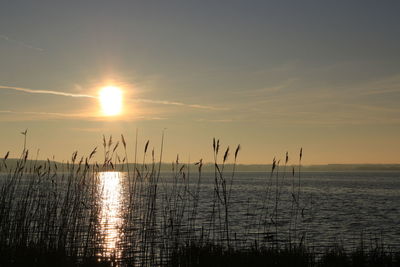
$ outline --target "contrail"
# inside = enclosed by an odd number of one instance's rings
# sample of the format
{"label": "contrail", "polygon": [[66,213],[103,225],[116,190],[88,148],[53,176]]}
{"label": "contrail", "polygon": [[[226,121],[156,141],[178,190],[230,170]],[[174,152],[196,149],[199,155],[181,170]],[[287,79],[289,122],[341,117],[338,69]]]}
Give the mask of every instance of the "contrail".
{"label": "contrail", "polygon": [[17,114],[36,115],[45,115],[50,116],[69,117],[88,117],[88,116],[80,114],[63,113],[47,112],[26,111],[20,111],[4,110],[0,110],[0,113],[7,114]]}
{"label": "contrail", "polygon": [[217,110],[225,110],[225,108],[211,106],[194,104],[187,104],[179,102],[169,101],[159,100],[141,99],[132,99],[133,101],[138,102],[156,104],[171,105],[187,107],[200,109]]}
{"label": "contrail", "polygon": [[[80,98],[91,98],[96,99],[99,97],[95,96],[86,94],[77,94],[57,91],[49,90],[36,90],[27,88],[8,86],[0,85],[0,89],[6,89],[35,94],[47,94],[54,95],[71,97]],[[226,110],[226,108],[195,104],[188,104],[180,102],[161,100],[144,99],[138,98],[132,98],[131,101],[138,102],[156,104],[169,105],[185,107],[193,108],[197,109],[218,110]]]}
{"label": "contrail", "polygon": [[[90,115],[85,115],[81,113],[75,113],[77,114],[69,113],[45,112],[35,111],[25,111],[5,110],[0,110],[0,115],[3,114],[10,114],[35,115],[46,116],[50,117],[71,118],[75,118],[94,119],[92,120],[98,119],[103,117],[101,116],[92,114]],[[137,116],[133,118],[135,119],[144,120],[164,120],[168,118],[162,117],[151,117],[141,116]]]}
{"label": "contrail", "polygon": [[74,97],[93,98],[98,98],[95,96],[83,94],[76,94],[63,92],[48,90],[33,90],[33,89],[17,87],[7,86],[0,85],[0,88],[14,90],[28,93],[39,94],[49,94],[63,96]]}

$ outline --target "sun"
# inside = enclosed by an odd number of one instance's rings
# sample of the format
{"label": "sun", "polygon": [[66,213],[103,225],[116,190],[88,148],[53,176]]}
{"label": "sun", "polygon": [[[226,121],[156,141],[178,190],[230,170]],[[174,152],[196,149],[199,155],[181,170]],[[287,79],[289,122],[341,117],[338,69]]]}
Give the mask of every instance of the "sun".
{"label": "sun", "polygon": [[99,93],[99,98],[103,114],[107,116],[113,116],[121,114],[122,108],[122,90],[117,87],[112,86],[109,86],[102,88]]}

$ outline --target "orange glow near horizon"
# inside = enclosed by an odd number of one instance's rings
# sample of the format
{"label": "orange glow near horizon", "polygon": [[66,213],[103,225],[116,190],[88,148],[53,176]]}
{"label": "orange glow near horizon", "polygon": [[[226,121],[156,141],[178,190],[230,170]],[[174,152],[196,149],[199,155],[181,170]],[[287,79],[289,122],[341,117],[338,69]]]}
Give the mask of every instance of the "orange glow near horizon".
{"label": "orange glow near horizon", "polygon": [[122,93],[121,89],[117,87],[113,86],[109,86],[102,88],[99,93],[99,98],[102,111],[102,113],[106,116],[113,116],[120,115],[122,111],[122,99],[123,101]]}

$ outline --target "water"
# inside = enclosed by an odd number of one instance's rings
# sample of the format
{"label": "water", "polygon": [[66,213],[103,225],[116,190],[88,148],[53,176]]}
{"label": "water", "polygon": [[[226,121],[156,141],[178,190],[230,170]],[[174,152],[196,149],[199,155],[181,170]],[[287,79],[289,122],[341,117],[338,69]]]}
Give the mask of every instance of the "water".
{"label": "water", "polygon": [[[301,180],[300,200],[303,211],[298,227],[307,234],[307,241],[317,246],[330,246],[336,242],[341,242],[346,246],[357,246],[363,233],[366,242],[376,237],[381,238],[387,245],[400,247],[400,173],[358,173],[354,172],[344,173],[340,172],[332,173],[323,172],[317,173],[312,173],[302,173]],[[232,189],[234,198],[232,200],[237,220],[243,221],[244,200],[248,197],[251,206],[257,210],[261,210],[262,188],[266,181],[265,175],[258,173],[239,173]],[[289,219],[292,200],[291,196],[292,188],[292,177],[288,176],[283,182],[280,177],[278,188],[280,187],[278,195],[278,225],[283,232]],[[276,180],[267,181],[270,185],[271,210],[276,199]],[[293,182],[297,185],[299,177],[295,177]],[[245,229],[245,223],[238,228]]]}
{"label": "water", "polygon": [[[298,176],[293,177],[288,173],[285,178],[280,176],[276,187],[276,177],[271,178],[264,173],[251,172],[235,174],[234,180],[231,188],[231,197],[229,203],[229,226],[233,236],[237,239],[252,240],[258,238],[276,240],[275,233],[278,229],[278,242],[286,243],[290,230],[292,236],[303,237],[308,245],[321,248],[332,246],[339,243],[347,247],[357,247],[362,239],[367,244],[379,241],[390,247],[400,248],[400,173],[394,172],[318,172],[302,173],[300,181],[300,208],[293,207],[293,182],[295,198],[298,193]],[[214,200],[214,173],[204,173],[200,185],[197,221],[197,227],[210,228],[210,224]],[[170,174],[163,174],[158,186],[159,215],[165,206],[162,195],[171,195],[173,190],[177,190],[174,185],[175,181]],[[124,174],[111,173],[107,185],[114,193],[108,202],[115,202],[114,206],[118,206],[118,199],[115,192],[121,189],[116,177],[123,180]],[[198,181],[197,177],[191,176],[188,182],[190,190],[194,192]],[[111,218],[115,215],[114,211],[101,216],[110,216],[110,222],[121,223],[120,218]],[[110,239],[118,240],[115,229],[110,231]],[[105,245],[114,248],[111,241]],[[228,177],[228,189],[230,186],[230,177]],[[296,209],[298,218],[295,223]],[[191,209],[189,204],[186,209]],[[108,179],[102,179],[105,183]]]}
{"label": "water", "polygon": [[117,246],[120,241],[121,229],[123,221],[123,211],[124,197],[122,185],[124,177],[122,172],[103,172],[99,174],[99,184],[98,184],[100,195],[98,199],[100,206],[100,235],[104,237],[102,246],[104,247],[103,253],[97,255],[99,256],[106,257],[111,257],[114,252],[116,257],[121,257],[121,252]]}
{"label": "water", "polygon": [[[290,173],[272,177],[268,174],[255,172],[237,172],[231,185],[231,176],[226,177],[226,186],[229,197],[228,202],[228,223],[231,241],[244,246],[251,244],[255,241],[281,245],[287,244],[288,240],[303,242],[320,250],[338,243],[349,248],[358,246],[362,237],[365,244],[372,244],[378,241],[391,248],[400,249],[400,172],[317,172],[301,173],[299,190],[299,177]],[[96,185],[98,193],[94,199],[99,207],[98,218],[98,231],[100,251],[98,256],[120,258],[129,256],[126,251],[131,250],[138,254],[149,255],[149,249],[143,240],[158,242],[157,247],[161,249],[177,235],[177,228],[182,236],[189,233],[194,233],[224,244],[226,240],[224,198],[221,192],[221,201],[216,201],[214,173],[203,173],[199,184],[197,174],[193,174],[189,177],[175,176],[170,173],[162,173],[157,184],[157,197],[153,200],[146,195],[155,188],[144,182],[136,182],[141,194],[134,194],[133,199],[129,200],[129,186],[133,181],[128,181],[126,172],[102,172],[97,175]],[[149,207],[154,204],[154,217],[149,216]],[[196,207],[194,200],[198,194],[199,201]],[[197,210],[195,219],[193,219],[193,209]],[[45,185],[49,188],[53,185],[48,181]],[[152,222],[145,218],[156,218]]]}

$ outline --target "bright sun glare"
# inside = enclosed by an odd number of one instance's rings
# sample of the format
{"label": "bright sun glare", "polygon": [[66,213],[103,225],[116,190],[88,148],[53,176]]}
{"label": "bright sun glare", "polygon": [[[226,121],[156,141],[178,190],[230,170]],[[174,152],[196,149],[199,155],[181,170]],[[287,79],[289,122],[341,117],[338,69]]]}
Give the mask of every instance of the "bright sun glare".
{"label": "bright sun glare", "polygon": [[112,86],[109,86],[102,88],[100,92],[99,93],[99,97],[102,110],[103,114],[107,116],[114,116],[120,114],[122,109],[122,92],[119,88]]}

